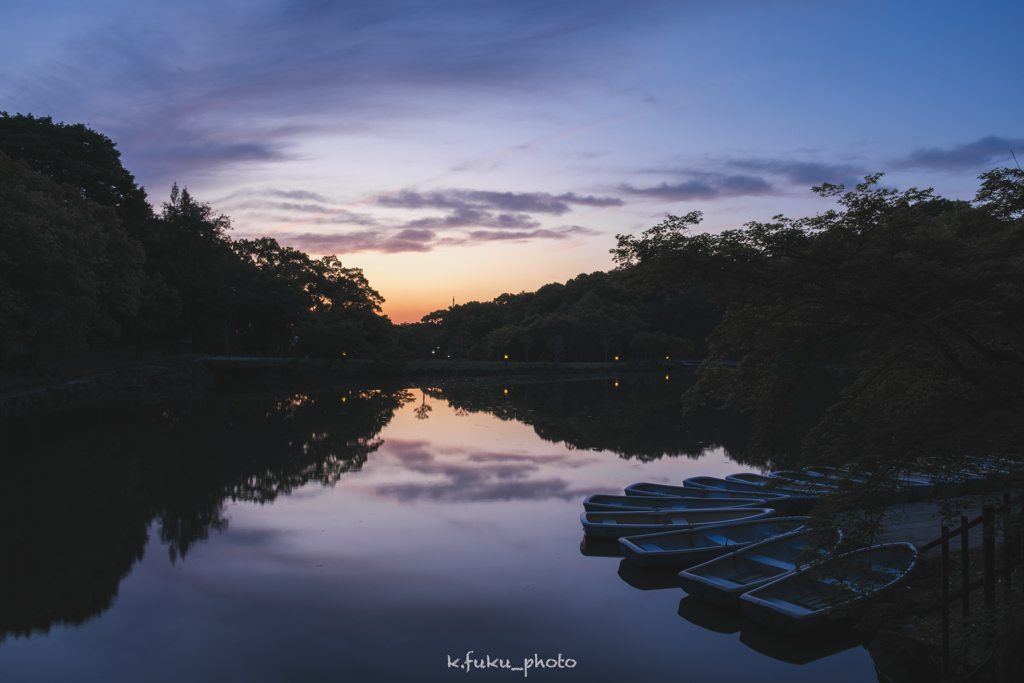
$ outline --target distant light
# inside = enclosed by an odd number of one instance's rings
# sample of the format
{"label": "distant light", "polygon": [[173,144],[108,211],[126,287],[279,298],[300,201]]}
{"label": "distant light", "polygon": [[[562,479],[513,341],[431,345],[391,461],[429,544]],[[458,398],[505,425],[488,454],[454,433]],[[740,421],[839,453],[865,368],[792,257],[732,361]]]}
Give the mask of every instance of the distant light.
{"label": "distant light", "polygon": [[666,355],[665,360],[669,360],[669,356],[667,356]]}
{"label": "distant light", "polygon": [[346,401],[346,397],[342,397],[342,401],[344,402]]}
{"label": "distant light", "polygon": [[506,393],[507,395],[508,391],[506,388],[504,391],[505,395]]}
{"label": "distant light", "polygon": [[669,376],[667,374],[665,378],[667,380],[669,380]]}
{"label": "distant light", "polygon": [[620,357],[616,356],[614,358],[615,361],[618,361]]}
{"label": "distant light", "polygon": [[508,358],[508,355],[506,354],[505,353],[504,357],[507,361]]}
{"label": "distant light", "polygon": [[620,385],[618,384],[620,383],[616,382],[615,381],[614,386],[618,387]]}

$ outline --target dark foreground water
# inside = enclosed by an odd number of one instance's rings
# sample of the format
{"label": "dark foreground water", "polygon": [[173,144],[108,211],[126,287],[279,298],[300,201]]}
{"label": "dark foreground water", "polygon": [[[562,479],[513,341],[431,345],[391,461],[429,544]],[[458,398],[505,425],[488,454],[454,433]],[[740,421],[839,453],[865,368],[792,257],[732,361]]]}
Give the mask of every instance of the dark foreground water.
{"label": "dark foreground water", "polygon": [[[3,425],[0,468],[0,681],[465,681],[482,680],[731,682],[875,681],[871,659],[861,644],[842,634],[811,642],[775,636],[744,621],[739,613],[701,607],[665,577],[633,571],[617,557],[583,555],[579,517],[586,494],[617,491],[633,481],[674,482],[699,474],[723,475],[743,469],[726,456],[744,425],[718,412],[678,420],[677,384],[651,380],[508,384],[469,383],[424,389],[342,390],[327,394],[220,395],[153,406],[118,406]],[[465,669],[466,654],[479,663],[562,658],[563,669]]]}

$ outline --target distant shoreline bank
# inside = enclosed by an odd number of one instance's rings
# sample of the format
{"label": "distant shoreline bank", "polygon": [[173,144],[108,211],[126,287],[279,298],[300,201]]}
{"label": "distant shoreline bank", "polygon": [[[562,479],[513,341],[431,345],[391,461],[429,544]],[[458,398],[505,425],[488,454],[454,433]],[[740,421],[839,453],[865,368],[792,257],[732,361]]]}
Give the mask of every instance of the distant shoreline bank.
{"label": "distant shoreline bank", "polygon": [[51,369],[42,375],[8,374],[0,385],[0,422],[30,414],[98,404],[126,401],[152,401],[195,392],[230,387],[284,390],[325,390],[342,383],[381,382],[408,382],[416,386],[424,380],[491,380],[512,379],[523,381],[557,378],[600,379],[624,375],[679,374],[692,372],[692,368],[678,364],[630,361],[614,363],[455,361],[410,361],[403,363],[381,363],[364,360],[333,361],[295,358],[161,357],[134,362],[115,355],[97,360],[94,355],[88,363],[68,364]]}

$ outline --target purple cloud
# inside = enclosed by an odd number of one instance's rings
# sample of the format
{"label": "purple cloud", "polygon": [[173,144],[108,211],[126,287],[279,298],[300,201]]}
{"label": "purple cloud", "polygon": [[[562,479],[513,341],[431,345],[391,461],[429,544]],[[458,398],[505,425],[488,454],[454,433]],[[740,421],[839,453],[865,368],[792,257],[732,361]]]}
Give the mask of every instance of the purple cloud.
{"label": "purple cloud", "polygon": [[753,196],[769,194],[773,192],[772,186],[761,177],[741,174],[729,175],[710,173],[695,173],[693,178],[674,184],[665,182],[653,187],[640,188],[627,184],[622,185],[623,190],[633,194],[652,197],[670,201],[684,201],[698,199],[712,199],[724,197]]}
{"label": "purple cloud", "polygon": [[797,161],[786,159],[737,159],[728,161],[727,165],[734,168],[781,176],[793,184],[809,186],[825,183],[851,185],[859,182],[869,171],[861,167],[850,164],[834,164],[815,162]]}
{"label": "purple cloud", "polygon": [[934,147],[917,149],[893,164],[898,168],[917,168],[954,171],[974,169],[998,164],[1012,159],[1011,150],[1018,151],[1024,150],[1024,138],[1007,138],[989,135],[972,142],[945,148]]}
{"label": "purple cloud", "polygon": [[420,209],[425,208],[448,209],[458,211],[488,210],[524,213],[539,213],[561,215],[571,210],[570,204],[575,204],[601,207],[622,206],[624,202],[616,197],[579,196],[574,193],[565,193],[557,196],[542,192],[525,193],[482,191],[459,189],[451,189],[422,193],[404,191],[396,195],[383,197],[376,201],[380,205],[393,208]]}

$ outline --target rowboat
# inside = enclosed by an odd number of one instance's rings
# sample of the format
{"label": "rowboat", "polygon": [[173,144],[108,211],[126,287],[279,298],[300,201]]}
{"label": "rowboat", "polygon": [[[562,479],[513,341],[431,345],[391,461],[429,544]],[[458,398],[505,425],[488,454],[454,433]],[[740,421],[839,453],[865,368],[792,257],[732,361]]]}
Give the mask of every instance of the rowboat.
{"label": "rowboat", "polygon": [[835,491],[835,487],[824,484],[812,483],[809,478],[799,479],[790,478],[781,473],[774,473],[782,476],[769,476],[752,473],[740,473],[726,476],[726,480],[734,483],[751,485],[770,490],[783,489],[787,491],[795,491],[805,494],[818,495]]}
{"label": "rowboat", "polygon": [[811,466],[804,471],[814,477],[819,477],[827,483],[834,484],[843,481],[848,481],[860,483],[867,483],[869,479],[868,475],[856,474],[846,469],[843,469],[826,466]]}
{"label": "rowboat", "polygon": [[719,498],[643,496],[621,496],[597,494],[588,497],[584,502],[585,511],[643,511],[666,510],[708,509],[746,507],[768,507],[765,499],[741,499]]}
{"label": "rowboat", "polygon": [[704,498],[742,500],[746,502],[753,500],[763,500],[767,498],[782,498],[784,494],[760,495],[764,492],[749,491],[751,492],[729,490],[718,488],[701,488],[641,482],[629,485],[625,489],[625,495],[632,496]]}
{"label": "rowboat", "polygon": [[730,478],[723,479],[707,476],[698,476],[685,479],[683,483],[683,488],[706,489],[719,489],[740,492],[745,492],[749,494],[759,494],[765,490],[763,485],[729,479]]}
{"label": "rowboat", "polygon": [[748,483],[706,476],[698,476],[684,480],[684,490],[718,490],[750,495],[766,499],[768,505],[774,507],[780,514],[789,515],[803,514],[809,511],[817,502],[817,494],[802,490],[793,490],[780,487],[768,490],[764,485]]}
{"label": "rowboat", "polygon": [[694,529],[620,538],[619,542],[626,560],[635,565],[647,568],[692,567],[774,536],[794,531],[804,525],[806,517],[786,517],[769,519],[745,520]]}
{"label": "rowboat", "polygon": [[931,495],[935,488],[934,482],[927,476],[907,472],[887,473],[878,473],[866,472],[854,473],[845,468],[837,468],[822,466],[814,466],[807,469],[809,474],[820,474],[827,483],[840,487],[847,481],[862,486],[867,486],[877,490],[881,487],[892,490],[894,503],[901,503],[926,500]]}
{"label": "rowboat", "polygon": [[815,552],[808,547],[808,540],[824,541],[812,545],[830,551],[839,542],[840,533],[833,532],[822,538],[812,539],[813,530],[797,530],[752,545],[714,560],[682,571],[679,575],[679,582],[682,588],[691,595],[707,602],[719,605],[737,605],[742,594],[772,582],[784,575],[796,571],[799,567],[798,560],[804,560],[804,565],[823,551]]}
{"label": "rowboat", "polygon": [[724,508],[714,509],[674,511],[582,512],[581,521],[586,535],[605,538],[618,538],[669,531],[679,531],[704,526],[758,519],[772,516],[775,511],[768,508]]}
{"label": "rowboat", "polygon": [[818,488],[831,493],[839,489],[836,483],[828,478],[819,474],[813,474],[806,471],[786,470],[772,472],[768,475],[768,479],[783,480],[783,486],[793,486]]}
{"label": "rowboat", "polygon": [[780,492],[791,495],[818,496],[836,491],[834,487],[818,485],[779,477],[766,476],[754,473],[736,473],[738,474],[727,475],[725,479],[731,483],[755,486],[764,491]]}
{"label": "rowboat", "polygon": [[766,585],[741,595],[740,602],[744,614],[752,620],[770,628],[788,633],[803,633],[826,626],[834,617],[847,616],[846,609],[905,581],[917,563],[917,551],[910,543],[890,543],[861,549],[844,554],[820,564],[802,568]]}

